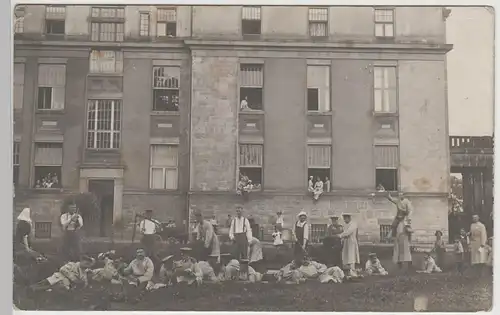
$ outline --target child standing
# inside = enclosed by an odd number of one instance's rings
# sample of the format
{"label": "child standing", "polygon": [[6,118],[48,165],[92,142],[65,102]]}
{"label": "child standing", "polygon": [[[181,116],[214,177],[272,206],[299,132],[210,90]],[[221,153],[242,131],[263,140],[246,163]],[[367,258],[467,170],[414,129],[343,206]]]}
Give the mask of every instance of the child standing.
{"label": "child standing", "polygon": [[281,230],[280,232],[277,226],[274,227],[274,233],[273,231],[272,236],[274,240],[273,245],[278,248],[281,246],[279,245],[283,245],[282,234]]}
{"label": "child standing", "polygon": [[469,235],[463,227],[460,231],[460,241],[462,244],[464,252],[463,259],[464,262],[470,262],[470,240]]}
{"label": "child standing", "polygon": [[457,271],[461,274],[462,274],[463,270],[464,252],[464,249],[460,237],[458,237],[455,239],[454,248],[454,252],[455,254]]}
{"label": "child standing", "polygon": [[439,230],[435,232],[436,239],[433,250],[432,250],[436,255],[436,260],[437,265],[443,268],[445,264],[444,263],[444,258],[446,251],[444,240],[442,239],[443,233]]}

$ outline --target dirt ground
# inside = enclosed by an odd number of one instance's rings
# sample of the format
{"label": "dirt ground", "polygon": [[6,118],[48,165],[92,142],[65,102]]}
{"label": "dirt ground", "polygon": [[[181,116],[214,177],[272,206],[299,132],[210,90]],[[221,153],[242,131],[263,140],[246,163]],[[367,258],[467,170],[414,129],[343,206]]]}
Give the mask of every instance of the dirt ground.
{"label": "dirt ground", "polygon": [[106,288],[97,288],[78,294],[67,292],[42,292],[33,298],[27,298],[19,287],[15,289],[16,305],[22,310],[89,310],[95,308],[103,310],[174,311],[353,311],[408,312],[413,311],[415,297],[425,295],[428,299],[428,311],[443,312],[469,312],[490,310],[492,303],[492,277],[477,278],[470,275],[461,276],[451,273],[429,275],[415,274],[407,276],[370,277],[354,283],[334,284],[322,284],[312,281],[297,285],[269,283],[248,284],[240,283],[205,284],[197,288],[180,286],[162,289],[146,294],[143,300],[136,304],[109,302]]}

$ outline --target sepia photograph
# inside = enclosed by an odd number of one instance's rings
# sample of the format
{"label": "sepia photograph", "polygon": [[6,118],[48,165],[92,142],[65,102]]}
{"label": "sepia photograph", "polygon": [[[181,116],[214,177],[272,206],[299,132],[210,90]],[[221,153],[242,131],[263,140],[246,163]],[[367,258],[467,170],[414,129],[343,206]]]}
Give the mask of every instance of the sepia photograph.
{"label": "sepia photograph", "polygon": [[493,308],[494,179],[494,138],[495,10],[488,6],[315,5],[249,5],[111,4],[104,1],[91,4],[29,3],[12,5],[13,60],[12,69],[12,182],[13,308],[29,311],[150,311],[470,312],[489,311]]}

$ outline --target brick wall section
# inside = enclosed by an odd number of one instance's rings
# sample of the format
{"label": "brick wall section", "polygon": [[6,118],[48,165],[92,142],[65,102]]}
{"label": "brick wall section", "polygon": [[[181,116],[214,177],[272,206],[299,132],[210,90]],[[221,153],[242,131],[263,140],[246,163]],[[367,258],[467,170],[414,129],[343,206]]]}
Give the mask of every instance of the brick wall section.
{"label": "brick wall section", "polygon": [[414,192],[428,192],[449,193],[449,188],[450,156],[448,144],[447,117],[445,102],[445,63],[438,61],[399,61],[399,99],[400,133],[400,162],[401,182],[403,190]]}
{"label": "brick wall section", "polygon": [[265,63],[264,76],[264,108],[265,114],[264,121],[265,125],[264,142],[264,164],[263,181],[265,190],[286,191],[298,191],[305,190],[307,186],[306,143],[307,126],[305,98],[306,92],[306,63],[304,59],[267,59]]}
{"label": "brick wall section", "polygon": [[333,151],[332,160],[333,173],[332,178],[332,189],[348,189],[375,190],[375,169],[373,159],[373,144],[374,138],[373,129],[372,80],[373,75],[370,65],[371,61],[363,60],[332,60],[332,81],[331,79],[333,109],[332,134]]}
{"label": "brick wall section", "polygon": [[80,169],[79,168],[82,158],[82,153],[86,146],[86,137],[85,133],[86,127],[86,110],[87,108],[85,90],[87,73],[88,73],[89,61],[87,58],[68,58],[68,62],[66,66],[66,88],[65,113],[62,120],[64,124],[63,165],[62,166],[62,182],[65,188],[79,190]]}
{"label": "brick wall section", "polygon": [[[251,195],[248,202],[242,204],[242,199],[234,194],[195,194],[190,197],[190,211],[200,210],[207,218],[216,215],[219,224],[224,224],[228,214],[235,215],[235,205],[242,205],[246,216],[251,214],[262,227],[269,229],[278,210],[282,210],[285,215],[285,224],[289,227],[295,222],[297,214],[302,210],[308,212],[310,224],[327,224],[330,216],[349,212],[354,214],[354,220],[358,223],[360,242],[379,242],[379,223],[390,224],[396,212],[395,207],[382,197],[348,197],[325,195],[314,205],[310,197],[303,195]],[[415,231],[413,241],[417,243],[433,243],[435,231],[439,229],[446,235],[448,227],[447,218],[448,199],[438,197],[415,197],[410,199],[415,209],[412,224]]]}
{"label": "brick wall section", "polygon": [[238,60],[234,58],[210,57],[199,57],[195,54],[192,59],[192,93],[191,116],[191,130],[192,134],[191,145],[191,190],[198,191],[227,191],[235,189],[236,182],[237,138],[237,107],[239,106],[237,89],[238,75]]}

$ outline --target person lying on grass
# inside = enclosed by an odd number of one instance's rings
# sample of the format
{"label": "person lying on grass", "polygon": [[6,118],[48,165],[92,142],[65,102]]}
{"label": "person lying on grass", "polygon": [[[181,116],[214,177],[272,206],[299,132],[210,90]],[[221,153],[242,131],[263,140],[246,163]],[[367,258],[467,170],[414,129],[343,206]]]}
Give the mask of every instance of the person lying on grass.
{"label": "person lying on grass", "polygon": [[371,253],[369,254],[369,258],[367,261],[365,265],[365,271],[367,275],[386,275],[388,274],[381,264],[381,263],[376,254],[377,253]]}
{"label": "person lying on grass", "polygon": [[116,254],[114,250],[104,253],[100,253],[97,258],[99,262],[100,261],[104,263],[103,267],[91,270],[91,280],[99,282],[117,280],[120,278],[119,271],[123,271],[126,266],[121,257],[116,257]]}
{"label": "person lying on grass", "polygon": [[431,254],[431,252],[427,252],[425,258],[424,265],[424,269],[422,270],[417,270],[418,273],[425,273],[429,274],[432,273],[438,273],[442,272],[441,268],[438,266],[437,265],[434,259]]}
{"label": "person lying on grass", "polygon": [[320,283],[341,283],[345,275],[341,268],[336,266],[327,268],[327,266],[314,261],[308,258],[302,260],[298,258],[280,269],[275,275],[277,282],[284,281],[289,284],[294,283],[298,284],[304,282],[309,279],[316,279],[320,281]]}
{"label": "person lying on grass", "polygon": [[255,271],[252,267],[248,265],[248,260],[244,260],[240,263],[237,259],[231,259],[226,265],[221,267],[221,271],[219,275],[219,281],[247,281],[251,283],[260,282],[262,279],[263,275]]}
{"label": "person lying on grass", "polygon": [[74,289],[84,288],[88,285],[87,270],[94,265],[94,259],[87,256],[83,256],[79,262],[69,262],[64,265],[56,272],[51,276],[29,287],[31,291],[41,291],[50,289],[52,287],[61,287],[67,290]]}

